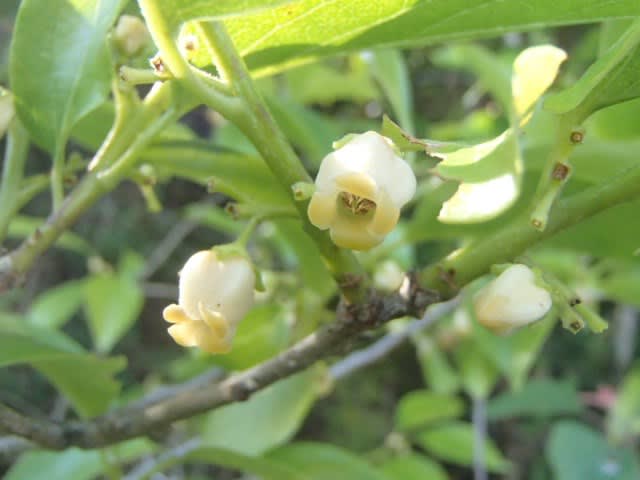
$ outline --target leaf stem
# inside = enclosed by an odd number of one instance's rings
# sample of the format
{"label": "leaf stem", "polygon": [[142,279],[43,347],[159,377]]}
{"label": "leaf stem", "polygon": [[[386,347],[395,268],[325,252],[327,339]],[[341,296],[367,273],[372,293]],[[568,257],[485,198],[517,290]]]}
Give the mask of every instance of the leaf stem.
{"label": "leaf stem", "polygon": [[20,187],[24,173],[24,167],[26,162],[29,142],[27,132],[19,119],[15,117],[9,129],[7,136],[3,166],[2,179],[0,185],[0,245],[6,236],[9,224],[13,216],[20,207],[19,203]]}

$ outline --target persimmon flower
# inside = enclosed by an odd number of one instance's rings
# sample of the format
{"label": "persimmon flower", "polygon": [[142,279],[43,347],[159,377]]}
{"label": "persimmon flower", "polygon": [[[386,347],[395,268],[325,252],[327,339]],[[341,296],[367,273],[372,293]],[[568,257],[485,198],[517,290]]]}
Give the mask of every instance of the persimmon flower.
{"label": "persimmon flower", "polygon": [[228,258],[220,259],[214,250],[205,250],[196,253],[190,257],[180,272],[179,291],[179,302],[166,307],[163,312],[164,319],[173,324],[167,331],[179,345],[187,347],[197,346],[208,353],[225,353],[229,351],[239,323],[253,305],[255,278],[253,267],[247,259],[241,256],[232,256]]}
{"label": "persimmon flower", "polygon": [[358,250],[367,250],[381,243],[386,235],[393,230],[398,221],[401,208],[414,196],[416,188],[416,178],[409,165],[396,153],[390,140],[373,131],[369,131],[360,135],[356,135],[345,144],[324,158],[315,181],[316,188],[308,207],[308,215],[312,224],[321,230],[329,229],[332,240],[337,246]]}
{"label": "persimmon flower", "polygon": [[8,92],[4,90],[0,87],[0,140],[4,135],[15,114],[14,104],[13,100],[13,96]]}
{"label": "persimmon flower", "polygon": [[497,333],[504,334],[508,333],[512,330],[539,320],[549,311],[552,305],[552,300],[549,291],[535,284],[535,275],[531,269],[525,265],[515,264],[508,268],[477,293],[474,299],[474,311],[479,323]]}

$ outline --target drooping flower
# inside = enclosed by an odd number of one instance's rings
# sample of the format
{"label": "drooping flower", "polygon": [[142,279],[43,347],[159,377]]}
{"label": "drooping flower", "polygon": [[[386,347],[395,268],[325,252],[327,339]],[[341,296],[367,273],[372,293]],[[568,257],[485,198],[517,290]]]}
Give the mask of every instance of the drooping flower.
{"label": "drooping flower", "polygon": [[331,153],[324,158],[315,181],[316,188],[308,207],[308,215],[312,224],[322,230],[329,229],[332,240],[337,246],[359,250],[367,250],[379,244],[398,222],[401,208],[414,196],[416,188],[416,178],[411,168],[394,150],[390,140],[373,131],[369,131],[360,135],[356,135],[340,148]]}
{"label": "drooping flower", "polygon": [[208,353],[225,353],[229,351],[239,323],[253,305],[254,299],[255,273],[249,261],[244,256],[232,256],[221,259],[214,250],[205,250],[196,253],[190,257],[180,272],[179,291],[179,302],[166,307],[163,312],[164,319],[173,324],[167,331],[178,344],[187,347],[197,346]]}
{"label": "drooping flower", "polygon": [[512,330],[539,320],[549,311],[552,305],[552,299],[549,291],[535,284],[535,275],[531,269],[525,265],[515,264],[509,267],[496,278],[478,292],[474,299],[474,311],[479,323],[497,333],[504,334],[508,333]]}
{"label": "drooping flower", "polygon": [[5,90],[0,87],[0,139],[2,139],[10,124],[15,114],[15,110],[14,105],[13,98],[12,94]]}

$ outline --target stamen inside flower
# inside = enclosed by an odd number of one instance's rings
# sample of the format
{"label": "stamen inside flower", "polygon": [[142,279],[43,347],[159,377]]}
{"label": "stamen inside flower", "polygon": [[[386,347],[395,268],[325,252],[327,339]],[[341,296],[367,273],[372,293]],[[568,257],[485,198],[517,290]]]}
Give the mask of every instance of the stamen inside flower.
{"label": "stamen inside flower", "polygon": [[367,214],[371,211],[375,210],[376,206],[376,203],[370,199],[358,196],[351,193],[343,191],[339,193],[339,197],[345,207],[354,215],[358,216],[362,216]]}

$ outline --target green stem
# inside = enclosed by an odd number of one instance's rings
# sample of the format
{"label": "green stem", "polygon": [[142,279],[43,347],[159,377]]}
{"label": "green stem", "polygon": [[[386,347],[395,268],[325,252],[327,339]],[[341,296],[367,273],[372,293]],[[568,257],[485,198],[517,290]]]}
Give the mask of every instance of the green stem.
{"label": "green stem", "polygon": [[522,216],[495,233],[471,243],[464,248],[454,252],[439,262],[423,270],[419,276],[423,285],[439,290],[445,299],[451,297],[472,280],[486,273],[493,264],[510,261],[538,242],[597,213],[624,202],[635,200],[640,197],[640,166],[634,166],[620,174],[588,189],[558,202],[550,216],[546,229],[542,232],[531,227],[528,215]]}
{"label": "green stem", "polygon": [[19,204],[20,186],[24,173],[24,167],[26,162],[29,142],[28,135],[21,122],[15,117],[7,135],[5,155],[3,166],[2,179],[0,185],[0,244],[3,242],[6,236],[9,224],[13,216],[20,207]]}
{"label": "green stem", "polygon": [[569,179],[571,171],[571,166],[569,162],[569,157],[576,144],[571,138],[575,128],[583,120],[574,114],[560,115],[556,131],[556,139],[546,164],[543,170],[533,204],[534,205],[530,220],[533,227],[541,231],[546,228],[551,208]]}
{"label": "green stem", "polygon": [[[290,196],[292,186],[300,182],[311,182],[312,180],[272,116],[263,100],[258,93],[242,59],[241,59],[223,25],[216,23],[199,23],[199,29],[222,77],[229,82],[243,101],[248,114],[229,118],[250,139],[279,181]],[[343,294],[349,301],[360,301],[364,296],[368,288],[368,283],[364,270],[352,253],[336,247],[330,239],[327,233],[319,230],[309,223],[307,216],[307,202],[296,202],[291,197],[303,223],[303,228],[314,241],[330,271],[340,286]],[[354,282],[354,277],[360,280]]]}
{"label": "green stem", "polygon": [[53,212],[57,211],[60,207],[64,198],[64,171],[65,161],[66,141],[66,140],[61,140],[56,143],[53,159],[52,167],[50,175]]}
{"label": "green stem", "polygon": [[[158,86],[148,94],[143,104],[134,129],[138,138],[124,150],[106,149],[109,153],[104,160],[104,165],[112,165],[109,169],[99,172],[93,171],[88,173],[64,201],[58,210],[51,214],[44,225],[39,228],[14,251],[0,259],[0,292],[15,283],[27,272],[35,260],[59,238],[71,224],[100,197],[114,188],[124,178],[129,174],[141,152],[153,137],[152,133],[157,133],[173,119],[177,118],[186,109],[174,107],[168,110],[172,113],[162,112],[170,102],[173,86],[170,81]],[[105,141],[121,144],[118,137],[108,137]]]}

